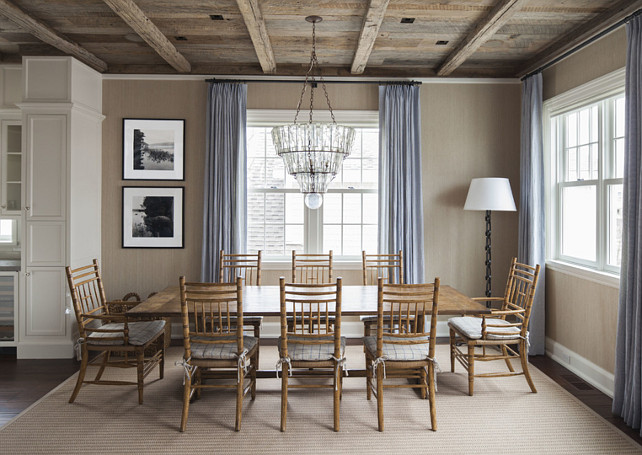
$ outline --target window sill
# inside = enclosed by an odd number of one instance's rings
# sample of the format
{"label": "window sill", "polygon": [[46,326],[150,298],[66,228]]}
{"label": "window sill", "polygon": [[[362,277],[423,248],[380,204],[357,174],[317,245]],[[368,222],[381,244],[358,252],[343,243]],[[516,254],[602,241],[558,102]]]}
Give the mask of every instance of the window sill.
{"label": "window sill", "polygon": [[577,265],[555,260],[548,260],[546,263],[546,268],[558,272],[573,276],[582,279],[594,282],[603,285],[619,289],[620,283],[620,279],[619,275],[607,272],[595,270]]}

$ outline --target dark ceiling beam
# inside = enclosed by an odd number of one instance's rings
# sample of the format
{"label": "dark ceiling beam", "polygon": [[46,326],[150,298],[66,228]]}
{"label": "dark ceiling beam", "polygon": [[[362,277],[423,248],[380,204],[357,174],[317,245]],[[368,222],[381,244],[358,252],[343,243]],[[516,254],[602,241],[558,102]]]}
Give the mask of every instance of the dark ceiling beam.
{"label": "dark ceiling beam", "polygon": [[0,14],[4,16],[22,29],[31,34],[40,40],[74,57],[100,72],[105,72],[108,68],[107,64],[102,60],[76,43],[63,36],[47,25],[32,17],[24,11],[12,3],[7,0],[0,0]]}
{"label": "dark ceiling beam", "polygon": [[554,60],[559,59],[566,54],[590,39],[611,27],[642,8],[642,0],[620,0],[606,11],[596,16],[592,19],[574,29],[554,42],[525,63],[518,71],[517,76],[522,77],[538,70]]}
{"label": "dark ceiling beam", "polygon": [[189,62],[175,47],[169,40],[132,0],[102,0],[119,16],[151,47],[168,63],[177,71],[181,73],[188,73],[192,70]]}
{"label": "dark ceiling beam", "polygon": [[258,0],[237,0],[237,4],[240,10],[255,49],[256,54],[262,69],[264,73],[274,73],[276,70],[276,64],[274,55],[264,18],[258,4]]}
{"label": "dark ceiling beam", "polygon": [[370,0],[369,5],[364,18],[357,47],[351,69],[351,74],[362,74],[365,69],[386,12],[390,0]]}
{"label": "dark ceiling beam", "polygon": [[484,18],[479,21],[471,32],[464,38],[439,67],[436,72],[438,76],[448,76],[457,68],[481,46],[493,36],[511,17],[516,11],[526,4],[528,0],[499,0]]}

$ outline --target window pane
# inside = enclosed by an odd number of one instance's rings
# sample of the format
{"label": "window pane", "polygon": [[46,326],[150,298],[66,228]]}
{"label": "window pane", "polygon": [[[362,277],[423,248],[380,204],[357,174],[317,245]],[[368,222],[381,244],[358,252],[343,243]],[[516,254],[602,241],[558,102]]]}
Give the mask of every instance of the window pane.
{"label": "window pane", "polygon": [[281,158],[277,157],[278,158],[270,158],[265,160],[266,170],[266,186],[269,188],[275,187],[276,188],[284,188],[285,184],[285,169],[283,161]]}
{"label": "window pane", "polygon": [[265,151],[266,129],[264,128],[252,127],[247,129],[247,154],[248,158],[253,157],[264,157]]}
{"label": "window pane", "polygon": [[585,144],[589,143],[590,133],[590,109],[582,109],[579,114],[579,144]]}
{"label": "window pane", "polygon": [[378,250],[377,245],[377,225],[363,225],[363,249],[367,252],[373,254],[377,253]]}
{"label": "window pane", "polygon": [[13,237],[13,229],[15,220],[7,219],[3,219],[5,220],[0,220],[0,243],[13,243],[16,241]]}
{"label": "window pane", "polygon": [[574,113],[567,116],[567,120],[566,123],[567,127],[566,132],[566,147],[573,147],[577,145],[577,113]]}
{"label": "window pane", "polygon": [[363,157],[377,160],[378,158],[379,137],[377,129],[364,129],[363,132],[362,142],[363,152]]}
{"label": "window pane", "polygon": [[343,225],[343,255],[360,255],[362,250],[361,245],[361,226],[359,225],[356,226],[352,225]]}
{"label": "window pane", "polygon": [[361,223],[361,194],[344,194],[343,205],[343,223]]}
{"label": "window pane", "polygon": [[598,140],[598,134],[599,130],[598,125],[599,116],[598,107],[599,106],[595,105],[591,108],[591,139],[590,137],[591,142],[597,142]]}
{"label": "window pane", "polygon": [[285,221],[284,218],[284,194],[277,194],[266,194],[265,197],[266,200],[265,205],[265,224],[276,224],[283,225]]}
{"label": "window pane", "polygon": [[295,250],[298,252],[304,252],[304,229],[303,225],[285,225],[285,252],[291,252],[291,250]]}
{"label": "window pane", "polygon": [[265,230],[265,243],[264,250],[266,255],[282,255],[286,254],[285,245],[285,240],[284,225],[266,225]]}
{"label": "window pane", "polygon": [[562,254],[568,256],[591,261],[596,261],[596,186],[578,186],[576,187],[565,187],[562,191]]}
{"label": "window pane", "polygon": [[264,209],[265,205],[264,198],[264,194],[258,193],[249,193],[247,201],[248,207],[248,221],[247,248],[249,253],[254,253],[264,248],[265,239],[264,234],[265,221],[264,214]]}
{"label": "window pane", "polygon": [[378,195],[374,193],[367,193],[363,195],[363,223],[368,224],[378,224]]}
{"label": "window pane", "polygon": [[265,160],[262,158],[256,158],[248,157],[248,161],[247,163],[248,169],[247,174],[248,183],[248,187],[252,188],[261,187],[265,187]]}
{"label": "window pane", "polygon": [[342,194],[338,193],[328,193],[324,195],[323,210],[323,215],[324,223],[334,223],[338,224],[341,223],[342,211],[341,198],[342,200]]}
{"label": "window pane", "polygon": [[590,161],[591,159],[590,168],[590,179],[598,179],[599,177],[598,166],[599,164],[598,145],[593,143],[590,147]]}
{"label": "window pane", "polygon": [[334,255],[339,255],[343,254],[341,246],[341,225],[324,225],[323,230],[323,251],[327,251],[332,250]]}
{"label": "window pane", "polygon": [[622,243],[623,204],[623,185],[619,184],[617,185],[609,185],[608,190],[608,249],[608,265],[619,267],[621,263]]}
{"label": "window pane", "polygon": [[623,178],[624,172],[624,139],[620,138],[615,140],[615,178]]}
{"label": "window pane", "polygon": [[344,161],[343,166],[342,179],[343,179],[341,187],[345,188],[354,187],[360,187],[361,179],[361,160],[358,158],[354,158],[351,156]]}
{"label": "window pane", "polygon": [[590,150],[588,146],[584,146],[579,148],[579,172],[578,179],[582,180],[586,180],[591,179],[590,166],[590,156],[589,152]]}
{"label": "window pane", "polygon": [[625,99],[623,95],[622,97],[615,100],[615,137],[624,137],[625,133]]}
{"label": "window pane", "polygon": [[285,195],[286,203],[285,222],[289,224],[304,224],[304,215],[303,194],[299,193],[288,193]]}
{"label": "window pane", "polygon": [[577,168],[577,151],[576,147],[571,149],[567,150],[566,156],[567,176],[566,181],[575,181],[578,179]]}
{"label": "window pane", "polygon": [[362,180],[364,188],[376,188],[378,181],[378,160],[374,158],[372,159],[362,159]]}

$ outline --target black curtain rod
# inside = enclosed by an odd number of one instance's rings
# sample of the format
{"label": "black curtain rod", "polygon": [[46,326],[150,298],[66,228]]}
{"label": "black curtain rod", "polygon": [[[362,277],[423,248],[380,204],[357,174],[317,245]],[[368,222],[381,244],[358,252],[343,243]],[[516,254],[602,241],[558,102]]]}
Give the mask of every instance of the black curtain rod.
{"label": "black curtain rod", "polygon": [[[254,80],[236,79],[222,79],[213,78],[204,80],[207,82],[216,83],[295,83],[300,84],[304,82],[303,80],[281,79],[258,79]],[[323,80],[327,84],[367,84],[390,85],[420,85],[423,83],[419,81],[375,81],[367,80],[363,81],[349,80]],[[316,79],[313,83],[318,84],[322,82]],[[312,81],[308,81],[309,84]]]}
{"label": "black curtain rod", "polygon": [[527,78],[543,71],[562,60],[585,47],[599,39],[607,34],[623,25],[632,19],[642,14],[642,8],[621,20],[599,33],[554,59],[522,77],[520,80],[523,81]]}

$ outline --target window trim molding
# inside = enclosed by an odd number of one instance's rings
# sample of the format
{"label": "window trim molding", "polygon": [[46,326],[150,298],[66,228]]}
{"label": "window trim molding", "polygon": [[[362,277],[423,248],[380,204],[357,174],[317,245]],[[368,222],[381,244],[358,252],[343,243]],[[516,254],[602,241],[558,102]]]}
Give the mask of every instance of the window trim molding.
{"label": "window trim molding", "polygon": [[[557,221],[560,215],[558,205],[554,199],[557,192],[557,159],[552,156],[551,143],[551,118],[576,109],[583,106],[605,100],[625,90],[625,68],[621,68],[612,72],[569,90],[545,101],[543,105],[542,121],[543,125],[543,137],[545,184],[546,216],[546,263],[551,269],[609,286],[619,287],[619,274],[608,267],[603,270],[588,268],[575,262],[565,261],[561,258],[555,257],[559,233]],[[602,242],[602,238],[597,241]]]}

